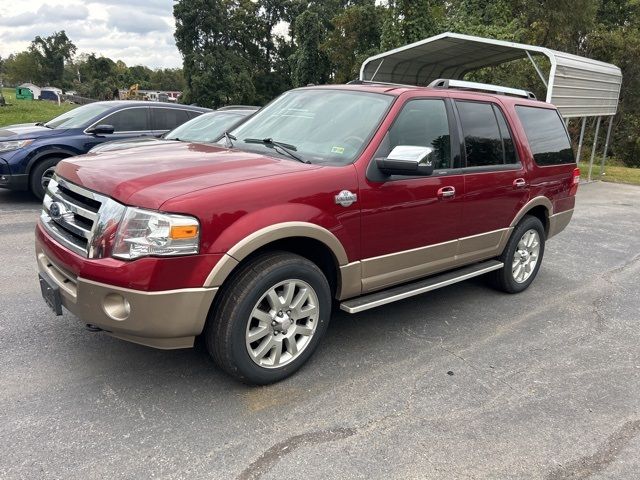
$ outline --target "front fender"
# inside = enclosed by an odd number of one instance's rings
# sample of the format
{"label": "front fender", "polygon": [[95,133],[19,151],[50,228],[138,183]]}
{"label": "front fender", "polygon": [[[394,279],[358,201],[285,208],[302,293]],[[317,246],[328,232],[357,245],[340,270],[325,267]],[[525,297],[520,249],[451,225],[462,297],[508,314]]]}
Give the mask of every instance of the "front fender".
{"label": "front fender", "polygon": [[245,214],[222,231],[208,248],[209,252],[225,252],[240,261],[258,248],[276,240],[298,236],[312,238],[326,244],[333,252],[340,265],[348,263],[348,257],[340,237],[345,238],[346,233],[336,217],[328,214],[316,207],[303,204],[290,204],[276,205]]}

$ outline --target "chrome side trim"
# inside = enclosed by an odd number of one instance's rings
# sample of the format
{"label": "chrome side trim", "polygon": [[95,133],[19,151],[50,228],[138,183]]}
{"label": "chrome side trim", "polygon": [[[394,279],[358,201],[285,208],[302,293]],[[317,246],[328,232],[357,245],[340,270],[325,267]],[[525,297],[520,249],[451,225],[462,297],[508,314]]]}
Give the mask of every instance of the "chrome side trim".
{"label": "chrome side trim", "polygon": [[405,286],[392,288],[388,291],[383,291],[342,303],[340,305],[341,310],[351,314],[358,313],[373,308],[401,300],[437,289],[475,277],[502,268],[504,263],[494,260],[464,268],[457,272],[450,272]]}

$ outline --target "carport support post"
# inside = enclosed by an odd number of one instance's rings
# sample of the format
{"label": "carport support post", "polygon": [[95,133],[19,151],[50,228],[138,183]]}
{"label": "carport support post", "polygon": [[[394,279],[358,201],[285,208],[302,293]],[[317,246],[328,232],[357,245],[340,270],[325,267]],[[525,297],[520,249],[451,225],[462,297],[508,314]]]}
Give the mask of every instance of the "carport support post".
{"label": "carport support post", "polygon": [[600,174],[601,176],[605,175],[605,163],[607,155],[610,137],[611,132],[612,128],[613,119],[614,115],[610,116],[610,117],[605,143],[604,151],[603,156],[601,162],[601,169]]}
{"label": "carport support post", "polygon": [[595,156],[600,125],[601,121],[600,115],[597,119],[596,128],[594,136],[594,140],[592,150],[590,161],[587,181],[589,182],[591,181],[592,169]]}
{"label": "carport support post", "polygon": [[578,149],[576,159],[576,163],[579,163],[580,161],[581,152],[582,148],[586,124],[586,117],[583,117],[582,120],[581,132],[580,133],[578,145]]}

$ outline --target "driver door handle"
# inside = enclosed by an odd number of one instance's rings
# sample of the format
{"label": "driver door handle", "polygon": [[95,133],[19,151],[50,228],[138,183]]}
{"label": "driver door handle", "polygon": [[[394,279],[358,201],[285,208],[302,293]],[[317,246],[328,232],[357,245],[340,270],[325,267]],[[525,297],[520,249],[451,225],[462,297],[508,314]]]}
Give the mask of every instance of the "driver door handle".
{"label": "driver door handle", "polygon": [[437,194],[438,198],[440,199],[453,198],[455,195],[455,187],[451,186],[446,186],[438,189]]}
{"label": "driver door handle", "polygon": [[524,178],[516,178],[513,183],[513,187],[517,189],[518,188],[522,188],[526,187],[526,182]]}

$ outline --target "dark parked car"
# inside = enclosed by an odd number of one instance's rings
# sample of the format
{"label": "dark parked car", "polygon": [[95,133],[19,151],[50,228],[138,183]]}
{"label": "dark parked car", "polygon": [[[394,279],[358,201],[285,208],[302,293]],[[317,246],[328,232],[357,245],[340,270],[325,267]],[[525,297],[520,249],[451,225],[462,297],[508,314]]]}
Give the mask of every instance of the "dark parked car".
{"label": "dark parked car", "polygon": [[192,106],[130,101],[107,101],[93,103],[76,108],[45,123],[12,125],[0,129],[0,187],[16,190],[30,190],[39,198],[43,198],[46,185],[53,174],[56,164],[64,158],[87,153],[93,146],[107,141],[139,137],[158,137],[191,119],[211,110]]}
{"label": "dark parked car", "polygon": [[201,115],[175,128],[161,138],[149,137],[109,141],[98,145],[91,149],[90,153],[101,153],[137,147],[154,145],[169,141],[212,143],[219,141],[223,136],[225,132],[236,127],[259,109],[259,107],[224,107],[218,110]]}

